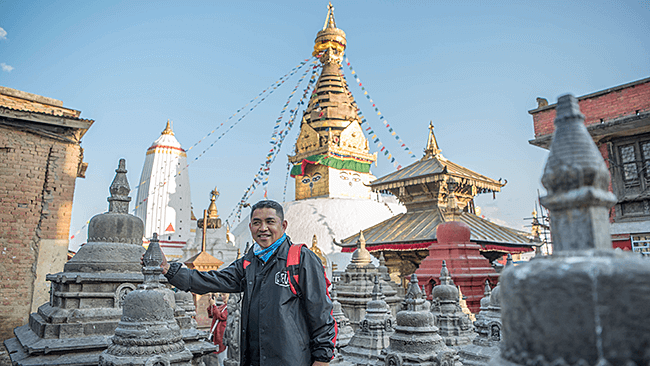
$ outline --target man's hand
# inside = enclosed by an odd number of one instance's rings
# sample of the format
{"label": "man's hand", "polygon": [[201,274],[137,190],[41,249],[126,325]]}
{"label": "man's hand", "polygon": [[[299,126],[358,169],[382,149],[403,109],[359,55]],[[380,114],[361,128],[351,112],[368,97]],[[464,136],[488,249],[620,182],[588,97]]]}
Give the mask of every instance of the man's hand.
{"label": "man's hand", "polygon": [[314,366],[329,366],[329,362],[322,362],[316,361],[311,365]]}

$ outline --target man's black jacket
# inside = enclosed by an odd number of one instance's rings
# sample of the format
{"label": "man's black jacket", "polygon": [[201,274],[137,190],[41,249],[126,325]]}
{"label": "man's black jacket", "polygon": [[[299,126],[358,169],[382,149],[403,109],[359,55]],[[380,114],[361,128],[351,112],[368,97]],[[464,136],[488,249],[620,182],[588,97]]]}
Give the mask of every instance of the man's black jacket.
{"label": "man's black jacket", "polygon": [[[319,258],[307,248],[302,247],[299,278],[302,298],[294,295],[290,289],[286,271],[286,260],[291,241],[287,238],[265,264],[250,250],[242,257],[223,270],[203,272],[180,267],[180,264],[172,264],[166,276],[171,284],[182,290],[200,294],[215,292],[243,292],[240,345],[241,353],[241,365],[249,365],[246,332],[259,332],[261,366],[309,366],[315,361],[328,362],[332,359],[335,342],[335,322],[332,315],[332,303],[328,296],[323,266]],[[259,325],[258,329],[251,329],[248,324],[251,299],[255,277],[259,272],[262,277],[254,291],[260,291]]]}

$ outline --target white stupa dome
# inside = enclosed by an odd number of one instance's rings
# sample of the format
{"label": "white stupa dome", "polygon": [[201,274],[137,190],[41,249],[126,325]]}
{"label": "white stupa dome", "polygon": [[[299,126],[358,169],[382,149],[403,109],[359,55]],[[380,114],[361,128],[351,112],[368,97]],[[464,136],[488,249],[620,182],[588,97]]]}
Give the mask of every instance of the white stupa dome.
{"label": "white stupa dome", "polygon": [[[340,253],[340,248],[333,244],[333,240],[339,241],[360,231],[406,211],[404,207],[392,196],[379,195],[376,200],[335,198],[312,198],[283,203],[285,218],[288,223],[287,234],[294,243],[304,243],[311,247],[313,234],[317,236],[319,248],[326,254],[328,258],[339,265],[339,269],[344,269],[349,259],[349,253]],[[232,232],[236,237],[235,241],[242,250],[246,247],[246,243],[253,243],[249,228],[249,217],[247,214]]]}

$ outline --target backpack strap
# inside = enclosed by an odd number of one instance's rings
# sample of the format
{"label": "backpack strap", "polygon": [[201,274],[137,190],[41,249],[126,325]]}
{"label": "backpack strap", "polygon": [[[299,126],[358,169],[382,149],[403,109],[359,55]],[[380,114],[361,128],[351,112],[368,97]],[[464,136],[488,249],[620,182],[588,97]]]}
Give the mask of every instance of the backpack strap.
{"label": "backpack strap", "polygon": [[290,288],[293,294],[299,296],[297,297],[302,298],[302,294],[299,283],[299,276],[301,255],[301,251],[302,247],[306,247],[306,244],[303,243],[291,245],[288,252],[286,265]]}

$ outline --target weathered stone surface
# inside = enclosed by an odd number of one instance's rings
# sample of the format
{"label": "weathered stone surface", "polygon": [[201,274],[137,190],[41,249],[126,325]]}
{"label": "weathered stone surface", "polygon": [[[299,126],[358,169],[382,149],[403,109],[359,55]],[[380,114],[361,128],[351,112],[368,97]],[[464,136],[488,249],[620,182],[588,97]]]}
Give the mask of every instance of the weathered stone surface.
{"label": "weathered stone surface", "polygon": [[500,303],[500,287],[499,283],[492,291],[487,280],[486,280],[484,296],[481,300],[481,309],[474,324],[477,335],[470,344],[460,348],[459,353],[461,357],[461,362],[466,366],[481,366],[485,365],[494,357],[499,353],[499,346],[501,338],[501,328],[502,330]]}
{"label": "weathered stone surface", "polygon": [[[140,219],[127,213],[129,201],[125,162],[121,160],[110,188],[109,212],[92,217],[89,238],[97,238],[100,231],[107,241],[94,241],[82,246],[77,254],[64,267],[64,272],[46,275],[47,280],[51,282],[50,300],[29,316],[29,324],[17,328],[13,331],[16,337],[5,342],[13,362],[18,365],[96,365],[100,353],[108,346],[122,315],[122,308],[125,297],[144,281],[140,261],[144,249],[141,244],[142,240],[143,225]],[[214,349],[212,345],[206,342],[207,334],[194,328],[183,329],[183,337],[197,357]],[[174,307],[174,294],[169,290],[160,287],[163,298]],[[158,275],[158,281],[166,282],[166,277]]]}
{"label": "weathered stone surface", "polygon": [[336,288],[336,284],[332,284],[331,295],[333,306],[333,316],[336,321],[338,329],[337,338],[337,342],[336,346],[337,352],[343,347],[347,345],[354,334],[354,329],[350,326],[350,322],[343,311],[340,303],[338,300],[338,296]]}
{"label": "weathered stone surface", "polygon": [[378,278],[382,286],[383,295],[385,296],[385,301],[389,306],[392,318],[394,317],[399,309],[401,300],[398,296],[398,291],[392,286],[394,285],[389,276],[379,272],[378,268],[371,263],[371,255],[365,246],[365,240],[362,233],[358,242],[358,248],[353,252],[351,261],[337,283],[337,287],[338,299],[353,328],[355,331],[359,328],[359,324],[365,315],[367,305],[372,299],[371,294],[374,284],[374,279]]}
{"label": "weathered stone surface", "polygon": [[381,286],[377,275],[375,278],[372,294],[372,300],[368,302],[365,315],[358,328],[346,347],[341,348],[339,354],[332,364],[357,366],[358,365],[375,365],[377,362],[382,349],[388,347],[389,343],[389,337],[393,331],[393,321],[390,314],[390,310],[384,299]]}
{"label": "weathered stone surface", "polygon": [[162,254],[158,242],[157,236],[155,233],[144,256],[144,262],[145,266],[142,270],[145,280],[136,290],[129,293],[124,300],[123,314],[109,346],[99,357],[99,366],[142,366],[166,365],[190,366],[193,355],[185,346],[182,337],[181,330],[174,316],[174,311],[162,291],[157,291],[163,286],[158,282],[161,272]]}
{"label": "weathered stone surface", "polygon": [[609,229],[608,210],[616,200],[608,190],[609,176],[604,163],[583,123],[584,118],[573,95],[559,97],[557,107],[556,130],[542,181],[550,194],[541,201],[550,211],[552,236],[554,240],[554,254],[505,270],[501,278],[501,298],[503,317],[503,338],[501,355],[491,360],[490,365],[646,365],[650,363],[650,306],[650,289],[645,283],[650,274],[650,263],[635,254],[612,250]]}
{"label": "weathered stone surface", "polygon": [[228,317],[226,321],[226,330],[224,336],[224,345],[227,346],[227,356],[224,362],[224,366],[239,366],[240,362],[240,340],[241,318],[241,308],[240,304],[241,294],[237,293],[231,293],[228,299]]}
{"label": "weathered stone surface", "polygon": [[438,333],[438,329],[435,325],[434,316],[430,310],[430,304],[423,298],[423,294],[419,287],[416,273],[412,274],[410,284],[403,305],[403,309],[397,315],[395,331],[390,337],[390,346],[381,351],[380,359],[384,365],[397,366],[417,365],[432,366],[444,365],[453,366],[460,366],[459,357],[456,351],[446,346],[444,341]]}
{"label": "weathered stone surface", "polygon": [[431,311],[433,315],[435,325],[438,327],[440,335],[448,346],[462,346],[470,343],[475,336],[471,326],[471,321],[468,315],[463,312],[459,302],[459,291],[453,282],[445,261],[443,259],[440,277],[441,283],[433,288],[432,294],[433,300]]}

